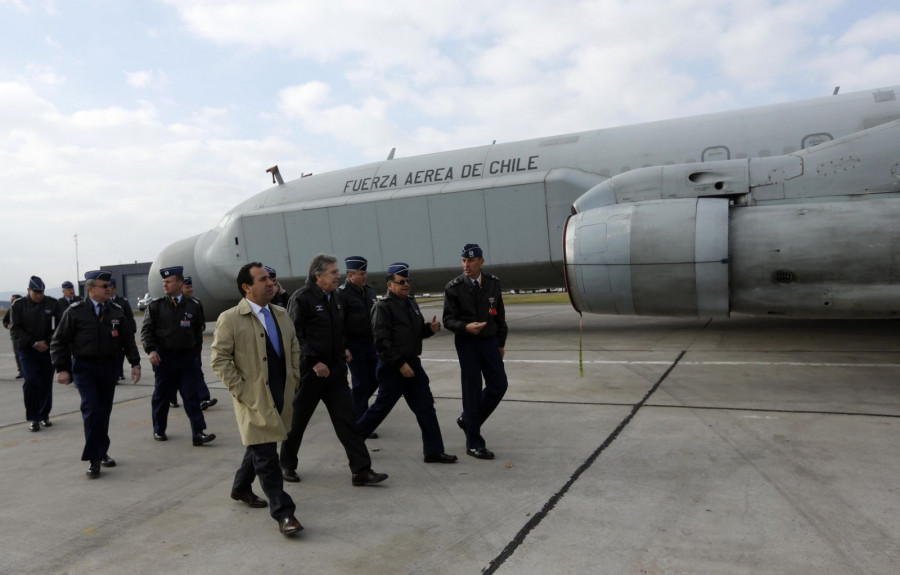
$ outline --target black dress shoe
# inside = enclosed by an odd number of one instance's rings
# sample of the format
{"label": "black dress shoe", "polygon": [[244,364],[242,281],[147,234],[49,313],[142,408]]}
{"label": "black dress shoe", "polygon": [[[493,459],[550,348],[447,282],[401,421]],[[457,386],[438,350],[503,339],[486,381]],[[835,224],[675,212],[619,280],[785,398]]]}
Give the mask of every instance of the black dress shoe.
{"label": "black dress shoe", "polygon": [[40,424],[44,427],[50,427],[53,425],[49,418],[47,418],[42,420],[41,419]]}
{"label": "black dress shoe", "polygon": [[167,437],[164,431],[160,433],[154,432],[153,434],[153,438],[157,441],[167,441]]}
{"label": "black dress shoe", "polygon": [[423,460],[427,463],[446,463],[444,464],[456,463],[458,460],[457,456],[444,453],[434,455],[426,455]]}
{"label": "black dress shoe", "polygon": [[371,468],[362,472],[352,474],[352,486],[360,486],[376,484],[388,479],[388,474],[376,473]]}
{"label": "black dress shoe", "polygon": [[201,410],[204,410],[217,404],[217,398],[212,398],[208,400],[204,400],[200,402],[200,406]]}
{"label": "black dress shoe", "polygon": [[181,407],[177,401],[172,401],[174,402],[170,402],[170,407],[175,408]]}
{"label": "black dress shoe", "polygon": [[35,420],[36,421],[31,421],[29,424],[29,430],[33,432],[37,432],[41,430],[40,424],[39,421]]}
{"label": "black dress shoe", "polygon": [[16,379],[23,379],[23,374],[19,373],[18,373],[15,378]]}
{"label": "black dress shoe", "polygon": [[472,448],[467,450],[467,455],[474,457],[478,459],[482,459],[487,460],[494,459],[494,453],[486,448]]}
{"label": "black dress shoe", "polygon": [[91,479],[94,479],[100,476],[100,467],[101,463],[97,460],[91,460],[89,467],[86,471],[86,476]]}
{"label": "black dress shoe", "polygon": [[106,455],[102,457],[100,461],[100,465],[104,467],[113,467],[117,466],[115,460],[107,455]]}
{"label": "black dress shoe", "polygon": [[462,415],[457,418],[456,422],[459,428],[465,432],[466,430],[465,422]]}
{"label": "black dress shoe", "polygon": [[289,516],[278,520],[280,532],[285,535],[291,535],[303,530],[303,526],[299,522],[294,516]]}
{"label": "black dress shoe", "polygon": [[212,441],[216,438],[216,434],[207,434],[202,432],[197,434],[192,437],[192,441],[194,446],[201,446]]}
{"label": "black dress shoe", "polygon": [[380,436],[376,433],[378,432],[372,432],[364,439],[378,439],[379,437]]}
{"label": "black dress shoe", "polygon": [[296,470],[292,469],[282,468],[282,473],[284,481],[295,483],[301,481],[300,477],[297,473]]}
{"label": "black dress shoe", "polygon": [[233,500],[240,501],[252,508],[263,508],[268,506],[267,502],[259,497],[251,491],[243,492],[232,490],[231,493],[231,497]]}

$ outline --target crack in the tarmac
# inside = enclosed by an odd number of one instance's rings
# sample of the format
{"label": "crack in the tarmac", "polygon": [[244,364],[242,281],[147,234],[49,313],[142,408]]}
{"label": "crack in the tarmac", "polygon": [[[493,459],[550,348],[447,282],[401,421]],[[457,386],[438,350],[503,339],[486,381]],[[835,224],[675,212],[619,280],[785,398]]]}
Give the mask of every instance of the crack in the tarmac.
{"label": "crack in the tarmac", "polygon": [[523,543],[530,532],[537,527],[568,491],[584,472],[590,468],[602,452],[610,446],[630,423],[639,411],[647,402],[677,365],[687,351],[683,350],[657,381],[638,403],[634,404],[630,413],[626,416],[606,439],[576,470],[569,479],[544,505],[539,512],[535,513],[511,541],[488,565],[482,572],[489,575],[495,573],[518,548]]}

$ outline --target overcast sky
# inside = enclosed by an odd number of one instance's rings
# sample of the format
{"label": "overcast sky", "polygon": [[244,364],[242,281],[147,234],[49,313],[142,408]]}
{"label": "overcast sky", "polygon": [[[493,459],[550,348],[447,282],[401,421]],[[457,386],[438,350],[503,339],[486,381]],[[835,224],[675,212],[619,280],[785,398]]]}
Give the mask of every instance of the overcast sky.
{"label": "overcast sky", "polygon": [[0,0],[0,247],[3,251],[0,291],[23,291],[31,274],[40,275],[50,288],[76,278],[75,234],[81,272],[107,264],[150,261],[170,242],[208,230],[236,203],[272,185],[265,169],[277,163],[286,179],[383,159],[396,146],[397,157],[799,99],[830,94],[837,84],[845,92],[900,83],[900,6],[890,1],[803,0],[780,2],[753,0],[458,1],[146,0]]}

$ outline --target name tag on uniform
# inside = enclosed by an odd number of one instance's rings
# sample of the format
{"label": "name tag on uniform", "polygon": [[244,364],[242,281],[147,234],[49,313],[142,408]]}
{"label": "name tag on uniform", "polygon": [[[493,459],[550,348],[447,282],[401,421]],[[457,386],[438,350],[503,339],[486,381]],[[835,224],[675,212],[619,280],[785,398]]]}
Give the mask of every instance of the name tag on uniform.
{"label": "name tag on uniform", "polygon": [[494,316],[498,315],[498,310],[494,307],[495,303],[495,298],[491,297],[488,300],[488,301],[490,305],[489,314]]}
{"label": "name tag on uniform", "polygon": [[324,306],[320,305],[316,305],[315,310],[316,312],[320,312],[324,311]]}
{"label": "name tag on uniform", "polygon": [[111,337],[118,337],[119,334],[118,329],[119,320],[111,320],[112,329],[111,333]]}
{"label": "name tag on uniform", "polygon": [[180,321],[180,327],[184,328],[188,328],[192,325],[189,319],[184,319]]}

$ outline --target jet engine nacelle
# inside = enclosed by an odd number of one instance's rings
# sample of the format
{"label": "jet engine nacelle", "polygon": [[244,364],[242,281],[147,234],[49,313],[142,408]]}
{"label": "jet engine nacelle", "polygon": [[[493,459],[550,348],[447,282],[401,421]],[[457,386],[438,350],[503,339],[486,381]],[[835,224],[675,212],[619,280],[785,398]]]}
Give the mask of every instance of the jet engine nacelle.
{"label": "jet engine nacelle", "polygon": [[727,316],[729,312],[728,200],[717,198],[687,198],[617,204],[592,209],[572,216],[567,222],[564,234],[565,268],[567,285],[573,305],[579,311],[604,314],[668,315],[685,316]]}
{"label": "jet engine nacelle", "polygon": [[716,317],[734,312],[815,317],[897,317],[900,313],[900,163],[897,151],[900,123],[895,121],[789,155],[718,162],[651,167],[624,173],[598,184],[576,200],[564,231],[564,272],[574,309],[592,313]]}

